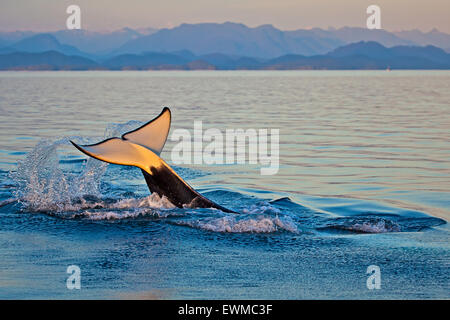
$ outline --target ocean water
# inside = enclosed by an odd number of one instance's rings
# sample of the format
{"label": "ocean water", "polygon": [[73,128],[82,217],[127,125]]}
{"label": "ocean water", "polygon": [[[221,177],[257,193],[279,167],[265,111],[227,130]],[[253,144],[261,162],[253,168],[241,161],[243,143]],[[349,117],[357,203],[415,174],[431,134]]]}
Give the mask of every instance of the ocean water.
{"label": "ocean water", "polygon": [[[450,299],[450,227],[450,71],[249,71],[165,72],[0,72],[0,299],[81,299],[129,299],[219,298],[224,299]],[[172,129],[186,129],[193,133],[194,121],[201,120],[204,128],[280,129],[280,167],[277,175],[260,175],[260,165],[240,164],[207,164],[173,165],[174,169],[191,185],[210,199],[241,214],[230,214],[212,209],[175,208],[165,199],[149,193],[139,169],[102,163],[86,157],[70,145],[69,138],[81,143],[96,142],[135,128],[159,114],[164,105],[172,109]],[[78,265],[81,271],[81,289],[69,290],[66,285],[69,265]],[[381,275],[381,289],[369,290],[367,268],[371,265],[379,266]],[[168,140],[161,157],[171,164],[171,151],[176,142]]]}

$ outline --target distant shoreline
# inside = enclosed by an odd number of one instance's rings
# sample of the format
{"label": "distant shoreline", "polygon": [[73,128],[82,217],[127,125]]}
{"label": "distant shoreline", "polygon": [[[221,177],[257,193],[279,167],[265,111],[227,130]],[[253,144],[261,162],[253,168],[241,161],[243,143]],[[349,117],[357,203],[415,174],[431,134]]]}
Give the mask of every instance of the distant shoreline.
{"label": "distant shoreline", "polygon": [[0,54],[0,70],[15,71],[51,71],[55,70],[72,71],[129,71],[210,70],[369,70],[450,70],[450,54],[437,47],[431,46],[398,46],[388,48],[374,41],[363,41],[339,47],[328,54],[308,56],[296,54],[288,54],[272,58],[266,58],[242,56],[236,56],[220,53],[214,53],[202,55],[196,55],[191,52],[146,52],[138,54],[122,54],[106,58],[96,58],[79,55],[69,55],[56,50],[38,52],[14,51]]}

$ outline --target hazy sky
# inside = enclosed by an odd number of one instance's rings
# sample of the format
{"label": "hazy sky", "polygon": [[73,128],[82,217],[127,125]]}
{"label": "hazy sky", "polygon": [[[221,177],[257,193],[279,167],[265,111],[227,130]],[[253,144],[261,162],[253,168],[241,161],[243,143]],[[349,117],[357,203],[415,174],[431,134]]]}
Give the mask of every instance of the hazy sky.
{"label": "hazy sky", "polygon": [[428,31],[435,27],[450,34],[450,0],[158,0],[49,0],[0,0],[0,31],[22,30],[45,31],[64,29],[67,17],[66,10],[68,5],[75,4],[81,7],[82,28],[94,31],[103,31],[119,29],[125,27],[137,28],[152,27],[160,28],[177,26],[182,23],[217,22],[241,22],[249,26],[255,26],[263,24],[272,24],[276,27],[285,30],[314,27],[366,26],[366,9],[368,5],[375,4],[381,7],[382,28],[392,31],[415,29]]}

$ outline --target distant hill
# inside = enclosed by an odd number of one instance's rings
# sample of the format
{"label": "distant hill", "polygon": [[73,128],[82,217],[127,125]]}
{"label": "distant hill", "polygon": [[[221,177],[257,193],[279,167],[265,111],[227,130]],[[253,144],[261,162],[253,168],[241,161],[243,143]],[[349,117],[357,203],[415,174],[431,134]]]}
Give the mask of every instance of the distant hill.
{"label": "distant hill", "polygon": [[415,30],[396,32],[392,33],[399,37],[411,41],[413,44],[423,46],[431,45],[442,48],[448,52],[450,52],[450,35],[442,32],[436,29],[434,29],[429,32],[423,32],[419,30]]}
{"label": "distant hill", "polygon": [[[332,38],[338,39],[344,43],[347,44],[363,41],[372,41],[377,42],[382,45],[386,47],[391,47],[401,45],[418,45],[411,40],[400,37],[397,35],[388,31],[381,29],[372,29],[353,27],[344,27],[338,29],[330,28],[326,30],[321,30],[318,34]],[[313,29],[313,33],[316,29]]]}
{"label": "distant hill", "polygon": [[0,54],[3,54],[10,53],[18,51],[14,49],[15,48],[7,47],[0,47]]}
{"label": "distant hill", "polygon": [[403,58],[412,57],[423,58],[434,62],[443,63],[448,63],[449,61],[450,54],[439,48],[431,45],[423,47],[413,46],[398,46],[391,48],[393,54],[398,57],[405,57]]}
{"label": "distant hill", "polygon": [[[21,41],[31,42],[31,40],[36,41],[34,44],[37,47],[33,47],[33,43],[29,43],[28,52],[42,52],[46,49],[50,49],[69,54],[67,48],[59,48],[53,44],[53,48],[47,47],[45,48],[41,46],[47,42],[50,44],[56,40],[62,45],[78,50],[78,55],[81,51],[84,56],[96,56],[105,55],[121,46],[130,40],[156,32],[157,29],[150,28],[135,30],[128,28],[124,28],[119,30],[111,32],[95,32],[83,30],[63,30],[45,33],[23,32],[18,31],[12,32],[0,32],[0,49],[9,46],[13,45]],[[34,37],[38,37],[39,42]],[[40,36],[44,37],[39,40]]]}
{"label": "distant hill", "polygon": [[258,69],[266,63],[266,59],[250,57],[243,57],[229,56],[228,59],[224,57],[221,59],[217,59],[219,55],[215,54],[210,55],[205,55],[198,58],[204,60],[216,67],[216,69],[223,70],[246,69]]}
{"label": "distant hill", "polygon": [[6,54],[0,54],[0,70],[91,70],[100,69],[103,68],[95,62],[89,59],[77,56],[67,56],[61,53],[54,51],[46,51],[48,52],[35,53],[17,52]]}
{"label": "distant hill", "polygon": [[119,30],[107,33],[94,32],[83,30],[63,30],[51,33],[59,41],[66,44],[77,47],[79,49],[90,54],[101,55],[108,55],[108,53],[118,48],[128,42],[134,39],[151,34],[158,30],[150,28],[137,30],[129,28],[124,28]]}
{"label": "distant hill", "polygon": [[126,54],[117,56],[113,58],[107,60],[103,62],[104,66],[110,69],[117,70],[123,69],[142,70],[151,69],[156,67],[170,69],[171,67],[180,66],[187,64],[190,60],[186,59],[175,54],[167,53],[159,53],[151,52],[144,54],[140,55]]}
{"label": "distant hill", "polygon": [[265,68],[272,69],[384,69],[388,68],[395,69],[450,69],[450,55],[441,49],[433,46],[422,47],[406,46],[399,46],[387,48],[376,42],[371,41],[367,43],[363,41],[338,48],[326,55],[308,57],[296,55],[289,55],[270,60],[266,63]]}
{"label": "distant hill", "polygon": [[242,24],[228,22],[221,24],[216,23],[184,24],[172,29],[162,29],[157,32],[128,42],[114,52],[114,54],[131,53],[141,53],[146,51],[167,52],[181,50],[188,50],[197,55],[220,53],[230,55],[246,56],[264,58],[276,57],[287,52],[309,55],[327,52],[335,47],[343,44],[341,41],[314,36],[284,32],[269,25],[265,25],[254,28],[250,28]]}
{"label": "distant hill", "polygon": [[392,50],[382,45],[377,42],[371,41],[366,42],[361,40],[360,42],[354,43],[344,46],[338,48],[328,53],[328,56],[337,57],[346,57],[358,55],[361,56],[365,56],[370,58],[381,59],[391,58],[394,54]]}
{"label": "distant hill", "polygon": [[433,62],[440,63],[446,63],[450,62],[450,55],[442,49],[431,45],[425,46],[398,46],[387,48],[376,42],[370,41],[363,41],[351,44],[335,49],[327,55],[338,57],[338,56],[345,57],[361,55],[371,58],[378,59],[400,58],[408,59],[413,57],[426,59]]}
{"label": "distant hill", "polygon": [[326,30],[318,28],[289,31],[282,31],[270,25],[264,25],[254,28],[250,28],[242,24],[227,22],[222,24],[214,23],[186,24],[170,29],[163,29],[149,35],[140,37],[127,42],[114,52],[114,54],[133,53],[141,53],[146,51],[165,52],[180,50],[188,50],[198,55],[202,55],[220,53],[230,55],[247,56],[263,58],[272,58],[287,54],[298,54],[307,56],[323,54],[346,44],[362,41],[375,41],[386,47],[402,45],[417,45],[416,40],[430,44],[438,44],[443,48],[450,47],[450,35],[439,33],[439,37],[436,33],[422,34],[422,37],[413,37],[406,33],[394,33],[383,30],[370,30],[366,28],[346,27],[338,29],[330,28]]}
{"label": "distant hill", "polygon": [[23,39],[37,34],[37,33],[30,31],[21,31],[5,32],[1,32],[0,30],[0,44],[2,44],[5,46],[7,46],[11,44],[19,41]]}
{"label": "distant hill", "polygon": [[51,51],[56,51],[64,54],[65,55],[87,56],[89,55],[72,46],[62,44],[53,36],[49,34],[40,34],[25,38],[17,42],[12,44],[2,50],[7,50],[11,51],[35,53]]}

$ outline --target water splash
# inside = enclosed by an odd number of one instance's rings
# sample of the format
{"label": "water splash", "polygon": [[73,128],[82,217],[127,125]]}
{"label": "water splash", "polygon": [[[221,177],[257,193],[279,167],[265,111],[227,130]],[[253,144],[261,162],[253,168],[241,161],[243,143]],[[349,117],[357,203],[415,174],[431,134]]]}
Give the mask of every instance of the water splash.
{"label": "water splash", "polygon": [[[67,172],[61,168],[58,156],[58,149],[64,146],[69,146],[71,138],[84,144],[93,143],[92,139],[88,139],[80,137],[65,137],[54,140],[42,140],[38,142],[32,151],[28,153],[24,159],[18,161],[17,170],[10,172],[10,176],[16,184],[16,188],[13,192],[14,195],[27,211],[60,212],[73,210],[74,205],[86,196],[92,196],[101,197],[101,192],[99,183],[107,168],[108,164],[89,157],[83,164],[81,172],[75,173],[71,171]],[[124,124],[110,124],[106,129],[103,138],[97,139],[94,142],[115,136],[119,136],[125,132],[130,131],[143,123],[136,121],[131,121]]]}
{"label": "water splash", "polygon": [[[244,204],[238,215],[234,214],[226,213],[216,210],[208,210],[204,215],[194,214],[191,217],[174,221],[176,225],[186,226],[207,231],[225,233],[272,233],[281,232],[302,233],[301,229],[289,212],[284,213],[278,208],[265,201],[259,201],[255,203]],[[229,192],[236,198],[243,197],[233,192]]]}
{"label": "water splash", "polygon": [[154,193],[146,197],[138,198],[127,198],[118,200],[114,199],[87,199],[83,198],[79,201],[70,205],[66,211],[53,213],[57,216],[70,219],[77,218],[82,218],[90,220],[117,220],[144,217],[166,218],[172,216],[177,216],[177,213],[169,210],[176,208],[165,196],[161,197]]}
{"label": "water splash", "polygon": [[287,216],[281,217],[274,217],[259,215],[254,217],[252,216],[228,216],[217,218],[212,218],[193,220],[176,221],[175,224],[180,225],[187,226],[213,232],[232,233],[271,233],[285,231],[296,233],[300,233],[299,229],[291,218]]}
{"label": "water splash", "polygon": [[[17,171],[11,173],[11,177],[17,185],[14,195],[26,208],[32,211],[61,211],[65,209],[65,205],[72,202],[72,198],[76,195],[70,189],[75,186],[77,189],[81,186],[75,182],[70,183],[75,177],[71,174],[66,174],[60,169],[58,157],[56,151],[58,147],[67,143],[66,139],[61,139],[56,141],[43,140],[37,143],[34,149],[26,155],[26,157],[18,162]],[[80,194],[76,193],[77,197]]]}
{"label": "water splash", "polygon": [[349,230],[357,232],[366,233],[378,233],[394,232],[398,232],[402,231],[400,225],[394,222],[388,220],[380,219],[377,221],[365,221],[360,223],[356,223],[348,227]]}
{"label": "water splash", "polygon": [[[343,231],[355,233],[378,233],[399,232],[403,231],[402,226],[398,223],[390,219],[381,217],[361,217],[353,218],[342,217],[338,218],[330,219],[326,224],[326,225],[318,228],[319,230],[336,231]],[[406,223],[405,228],[406,230]]]}

